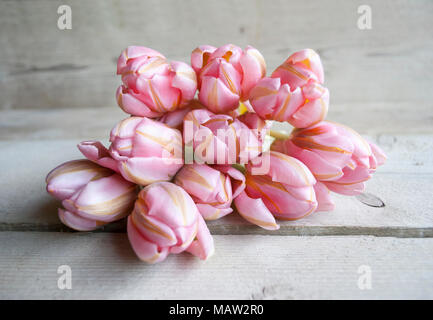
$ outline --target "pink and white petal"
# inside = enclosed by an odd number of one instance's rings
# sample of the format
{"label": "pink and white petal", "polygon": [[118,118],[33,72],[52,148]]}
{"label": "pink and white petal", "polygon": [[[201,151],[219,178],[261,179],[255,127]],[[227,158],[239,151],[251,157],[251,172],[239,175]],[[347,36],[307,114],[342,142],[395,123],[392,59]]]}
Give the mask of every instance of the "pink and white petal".
{"label": "pink and white petal", "polygon": [[280,78],[271,78],[265,77],[258,81],[258,83],[250,90],[249,100],[255,112],[261,117],[265,119],[269,119],[273,116],[276,105],[278,101],[278,94],[280,87]]}
{"label": "pink and white petal", "polygon": [[95,220],[92,220],[84,218],[76,214],[66,210],[59,208],[58,211],[58,216],[62,223],[71,228],[78,231],[92,231],[97,229],[101,226],[105,224],[106,223],[101,223]]}
{"label": "pink and white petal", "polygon": [[264,58],[258,50],[250,46],[248,46],[244,51],[243,55],[241,56],[240,61],[241,66],[243,75],[241,84],[242,90],[242,99],[248,99],[251,89],[256,85],[258,81],[266,75],[266,64]]}
{"label": "pink and white petal", "polygon": [[278,94],[278,101],[273,113],[272,120],[282,121],[288,121],[293,114],[301,107],[304,102],[304,98],[302,92],[300,88],[296,88],[292,91],[290,91],[290,87],[286,84],[285,84],[280,87]]}
{"label": "pink and white petal", "polygon": [[233,211],[231,207],[223,208],[219,208],[209,204],[203,203],[196,203],[196,205],[202,217],[206,220],[216,220],[231,213]]}
{"label": "pink and white petal", "polygon": [[102,166],[118,172],[117,162],[113,159],[107,149],[101,142],[97,141],[83,141],[77,145],[77,146],[81,153],[88,159]]}
{"label": "pink and white petal", "polygon": [[146,92],[151,99],[151,105],[153,109],[161,113],[175,110],[179,106],[181,97],[180,90],[172,86],[172,77],[158,75],[154,75],[152,79],[148,79],[141,81],[136,81],[140,91]]}
{"label": "pink and white petal", "polygon": [[119,162],[119,170],[123,177],[129,181],[141,185],[147,185],[159,181],[170,181],[182,166],[182,159],[171,159],[156,157],[146,157],[148,158],[134,157],[136,158],[131,158],[125,161]]}
{"label": "pink and white petal", "polygon": [[145,214],[141,214],[141,209],[136,207],[141,205],[137,203],[133,213],[131,215],[134,225],[137,229],[145,238],[161,247],[165,247],[172,246],[176,245],[178,241],[176,235],[172,229],[164,223],[155,217]]}
{"label": "pink and white petal", "polygon": [[102,174],[111,175],[111,170],[103,168],[88,160],[83,159],[81,160],[74,160],[66,162],[58,166],[49,172],[46,178],[47,188],[47,192],[57,199],[62,200],[66,199],[72,196],[72,195],[83,187],[97,175]]}
{"label": "pink and white petal", "polygon": [[171,66],[175,74],[175,75],[172,81],[172,86],[179,89],[181,92],[181,97],[182,103],[186,103],[194,98],[197,88],[197,80],[195,72],[190,66],[183,62],[177,61],[172,61]]}
{"label": "pink and white petal", "polygon": [[130,46],[123,50],[118,59],[117,64],[117,74],[120,74],[124,72],[124,68],[126,67],[128,62],[132,59],[143,56],[154,57],[160,57],[164,59],[166,58],[163,55],[157,51],[153,50],[153,49],[141,46]]}
{"label": "pink and white petal", "polygon": [[269,230],[278,230],[279,226],[276,222],[274,217],[272,214],[260,198],[250,198],[244,190],[234,200],[238,213],[246,220],[263,228]]}
{"label": "pink and white petal", "polygon": [[314,186],[315,193],[317,202],[318,202],[318,205],[315,211],[317,212],[330,211],[334,210],[335,206],[335,205],[334,201],[333,201],[329,190],[324,183],[322,183],[318,181]]}
{"label": "pink and white petal", "polygon": [[191,54],[191,65],[195,72],[199,73],[202,68],[202,67],[206,65],[208,61],[210,56],[217,48],[209,45],[200,45],[200,46],[193,50]]}
{"label": "pink and white petal", "polygon": [[198,216],[198,229],[197,233],[196,238],[187,249],[188,252],[198,257],[203,260],[206,260],[213,255],[214,251],[214,243],[212,235],[211,235],[207,226],[205,222],[201,216]]}
{"label": "pink and white petal", "polygon": [[376,165],[379,166],[383,165],[386,161],[387,158],[385,153],[383,151],[379,146],[372,142],[368,141],[369,144],[373,154],[376,160]]}
{"label": "pink and white petal", "polygon": [[214,165],[213,167],[221,172],[225,174],[228,174],[232,179],[232,190],[233,194],[232,197],[234,198],[238,196],[245,188],[245,175],[241,172],[230,165]]}
{"label": "pink and white petal", "polygon": [[218,77],[231,92],[239,96],[241,95],[241,85],[242,75],[229,63],[228,63],[224,60],[223,59],[219,65],[219,75]]}
{"label": "pink and white petal", "polygon": [[137,98],[137,96],[127,89],[120,85],[116,92],[116,99],[120,108],[125,112],[134,116],[142,116],[146,117],[153,118],[161,116],[161,112],[155,111],[145,103]]}
{"label": "pink and white petal", "polygon": [[239,95],[233,93],[224,84],[221,80],[214,77],[205,76],[202,80],[202,85],[199,94],[199,99],[201,103],[208,107],[210,111],[217,113],[225,112],[233,110],[237,108],[239,103]]}
{"label": "pink and white petal", "polygon": [[365,183],[363,182],[351,184],[340,184],[333,182],[325,182],[325,184],[329,190],[333,192],[345,195],[351,196],[360,194],[364,192],[365,188]]}
{"label": "pink and white petal", "polygon": [[[314,185],[316,181],[314,177],[310,171],[302,162],[297,159],[275,151],[271,151],[269,155],[270,157],[270,163],[269,172],[267,175],[271,177],[273,181],[282,183],[297,187],[301,187]],[[247,169],[250,173],[252,168],[250,164],[248,164]]]}
{"label": "pink and white petal", "polygon": [[136,254],[141,260],[152,264],[163,261],[167,256],[169,252],[167,247],[158,248],[157,244],[151,242],[142,235],[138,230],[129,216],[127,226],[127,230],[128,238],[133,249]]}
{"label": "pink and white petal", "polygon": [[301,66],[310,70],[315,74],[319,83],[324,83],[324,72],[322,63],[320,57],[314,50],[310,49],[303,49],[291,55],[288,59],[289,62],[296,65]]}
{"label": "pink and white petal", "polygon": [[297,128],[303,128],[308,127],[325,119],[328,112],[329,100],[329,92],[327,88],[321,98],[309,101],[302,105],[298,109],[288,120],[290,124]]}

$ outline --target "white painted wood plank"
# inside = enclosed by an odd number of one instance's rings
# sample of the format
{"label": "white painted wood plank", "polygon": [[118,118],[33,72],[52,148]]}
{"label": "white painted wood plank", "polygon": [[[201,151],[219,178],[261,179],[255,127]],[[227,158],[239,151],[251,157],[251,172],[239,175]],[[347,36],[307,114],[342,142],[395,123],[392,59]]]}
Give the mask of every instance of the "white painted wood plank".
{"label": "white painted wood plank", "polygon": [[[125,234],[89,234],[0,232],[0,243],[9,243],[0,247],[0,299],[206,299],[429,299],[433,298],[433,239],[407,239],[362,237],[215,236],[216,252],[208,261],[203,262],[187,254],[174,255],[158,265],[148,265],[139,261],[131,249]],[[70,265],[72,272],[72,290],[59,290],[57,286],[58,277],[57,268],[61,265]],[[362,264],[371,267],[372,290],[360,290],[358,286],[358,269]]]}
{"label": "white painted wood plank", "polygon": [[[39,110],[1,110],[0,127],[0,140],[32,140],[75,139],[79,140],[92,139],[106,139],[111,129],[117,122],[129,116],[115,106],[104,108],[65,109]],[[416,111],[412,108],[412,103],[377,103],[367,104],[354,102],[342,105],[331,104],[327,119],[345,124],[353,128],[362,134],[374,136],[381,134],[393,135],[428,134],[433,133],[433,109],[432,105],[417,106]],[[283,129],[290,130],[290,126],[275,122],[275,126]]]}
{"label": "white painted wood plank", "polygon": [[[388,161],[367,184],[367,191],[379,197],[387,205],[383,208],[376,208],[365,205],[353,197],[335,196],[336,208],[333,212],[317,213],[300,220],[289,222],[282,222],[282,228],[275,234],[362,234],[408,236],[433,236],[433,183],[433,159],[431,155],[433,140],[431,135],[419,136],[395,136],[379,135],[377,141],[389,156]],[[67,160],[83,158],[76,148],[77,140],[49,140],[43,141],[35,140],[33,141],[0,141],[0,149],[2,153],[0,160],[0,216],[0,229],[5,230],[58,230],[62,227],[56,214],[59,203],[46,194],[44,178],[50,169]],[[212,231],[219,234],[234,233],[262,233],[266,231],[248,224],[234,214],[230,217],[215,221],[209,224]],[[124,230],[122,224],[112,226],[110,230]]]}
{"label": "white painted wood plank", "polygon": [[321,54],[326,70],[326,82],[330,89],[332,103],[394,101],[412,102],[412,110],[417,109],[421,102],[432,101],[431,84],[433,80],[431,71],[433,39],[426,30],[433,29],[432,2],[427,0],[409,1],[371,0],[369,4],[373,11],[373,30],[363,30],[357,28],[359,1],[342,1],[334,0],[305,2],[281,0],[238,1],[222,0],[217,2],[189,0],[149,1],[130,0],[124,2],[99,0],[95,1],[75,0],[72,5],[73,25],[72,30],[60,31],[57,27],[59,2],[46,0],[0,1],[0,86],[0,108],[41,108],[101,106],[114,105],[114,91],[119,81],[115,75],[115,60],[123,48],[132,44],[146,45],[159,50],[172,59],[189,61],[189,54],[198,44],[209,43],[217,46],[229,42],[244,46],[251,44],[263,52],[270,72],[292,52],[310,46]]}

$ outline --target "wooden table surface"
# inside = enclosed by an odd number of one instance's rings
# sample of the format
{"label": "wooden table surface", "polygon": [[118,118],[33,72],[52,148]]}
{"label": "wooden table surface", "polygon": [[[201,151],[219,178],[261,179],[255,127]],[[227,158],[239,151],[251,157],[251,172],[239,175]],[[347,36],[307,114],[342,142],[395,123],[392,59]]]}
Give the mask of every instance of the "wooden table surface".
{"label": "wooden table surface", "polygon": [[[0,299],[91,299],[98,298],[119,299],[217,299],[334,299],[433,298],[433,70],[432,51],[433,9],[431,1],[373,1],[373,30],[361,31],[356,28],[358,2],[333,0],[310,3],[279,1],[242,1],[235,11],[231,10],[229,0],[195,5],[192,0],[186,2],[193,12],[184,14],[175,0],[165,1],[158,7],[154,1],[143,2],[133,1],[122,7],[115,1],[78,1],[73,5],[74,27],[66,34],[49,26],[56,18],[57,1],[38,0],[0,3],[0,160]],[[215,45],[230,41],[242,45],[249,43],[259,48],[266,57],[270,71],[292,51],[305,47],[317,48],[322,57],[331,94],[329,119],[349,125],[381,146],[388,155],[388,161],[367,184],[367,195],[382,200],[385,207],[372,207],[363,198],[335,196],[336,208],[333,212],[317,213],[297,221],[281,223],[280,231],[269,232],[249,224],[235,214],[208,224],[215,240],[216,252],[208,262],[202,262],[187,254],[172,255],[158,265],[148,265],[139,261],[129,245],[123,222],[114,223],[97,232],[72,232],[61,224],[57,216],[58,202],[46,194],[44,178],[49,170],[64,161],[82,158],[75,145],[83,139],[100,139],[106,142],[108,133],[115,123],[126,116],[115,106],[114,91],[119,81],[114,75],[114,58],[123,47],[132,43],[146,44],[150,42],[172,58],[188,61],[188,48],[206,41],[210,36]],[[58,289],[58,268],[68,264],[72,271],[72,290]],[[371,289],[360,289],[358,282],[366,265],[371,271]],[[152,15],[173,17],[171,23],[150,22]],[[27,16],[22,25],[15,22],[20,15]],[[186,34],[179,39],[176,29]],[[220,22],[232,19],[234,25]],[[220,29],[212,27],[217,23],[222,24]],[[145,27],[141,28],[137,21],[143,21]]]}

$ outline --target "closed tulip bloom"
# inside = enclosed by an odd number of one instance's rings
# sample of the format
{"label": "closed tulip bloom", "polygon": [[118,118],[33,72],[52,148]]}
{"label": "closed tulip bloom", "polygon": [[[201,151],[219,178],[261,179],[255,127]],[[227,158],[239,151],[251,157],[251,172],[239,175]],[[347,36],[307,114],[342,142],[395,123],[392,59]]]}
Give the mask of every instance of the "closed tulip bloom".
{"label": "closed tulip bloom", "polygon": [[302,128],[310,126],[324,119],[327,115],[329,102],[329,90],[313,80],[307,83],[302,87],[290,87],[290,85],[282,82],[281,78],[271,78],[265,77],[259,81],[255,87],[251,90],[249,99],[252,106],[256,113],[264,119],[291,123],[292,126]]}
{"label": "closed tulip bloom", "polygon": [[248,99],[250,90],[253,88],[259,79],[265,76],[266,72],[266,67],[264,59],[258,50],[249,45],[245,50],[233,45],[229,44],[218,48],[207,46],[200,46],[193,51],[191,57],[191,64],[197,75],[199,94],[199,100],[211,111],[217,113],[224,113],[234,110],[238,107],[240,102]]}
{"label": "closed tulip bloom", "polygon": [[282,82],[288,84],[290,87],[295,88],[304,86],[310,79],[320,84],[324,84],[324,72],[322,63],[319,55],[313,49],[303,49],[293,54],[271,74],[273,78],[280,78]]}
{"label": "closed tulip bloom", "polygon": [[90,141],[85,141],[79,144],[80,151],[89,159],[101,165],[112,168],[118,172],[126,179],[137,184],[144,185],[159,181],[168,181],[172,179],[176,173],[183,165],[182,152],[182,137],[179,130],[171,128],[164,124],[147,118],[139,117],[131,117],[122,121],[113,128],[110,135],[111,146],[108,151],[100,142]]}
{"label": "closed tulip bloom", "polygon": [[[174,182],[190,194],[196,204],[199,211],[205,220],[213,220],[218,219],[232,212],[231,205],[233,198],[240,194],[245,186],[245,177],[240,171],[230,166],[210,166],[203,164],[187,164],[176,175]],[[232,178],[236,182],[232,184]]]}
{"label": "closed tulip bloom", "polygon": [[276,140],[271,147],[272,150],[281,152],[298,159],[304,163],[311,171],[317,180],[322,181],[327,188],[335,192],[347,195],[354,195],[363,192],[365,187],[364,182],[371,178],[371,174],[375,171],[377,166],[383,164],[386,157],[379,147],[372,143],[368,142],[355,131],[341,124],[324,121],[313,126],[303,129],[294,129],[291,134],[289,139],[285,140]]}
{"label": "closed tulip bloom", "polygon": [[204,109],[198,109],[192,111],[185,116],[183,133],[184,137],[184,141],[186,145],[192,145],[194,151],[195,159],[201,163],[214,164],[222,164],[245,163],[257,157],[261,153],[262,143],[257,133],[237,118],[233,119],[230,115],[216,114]]}
{"label": "closed tulip bloom", "polygon": [[135,46],[131,46],[124,50],[119,57],[118,62],[117,73],[122,76],[123,85],[118,88],[116,94],[116,98],[120,107],[127,113],[137,116],[143,116],[151,118],[159,117],[165,113],[182,107],[194,98],[197,87],[196,75],[193,69],[185,63],[177,61],[168,62],[160,53],[148,48]]}
{"label": "closed tulip bloom", "polygon": [[336,124],[324,121],[310,127],[302,129],[294,129],[291,134],[289,139],[285,140],[276,140],[271,147],[272,150],[284,153],[301,161],[309,168],[317,180],[324,181],[336,180],[343,176],[343,168],[347,166],[351,160],[355,148],[351,138],[346,135],[342,135]]}
{"label": "closed tulip bloom", "polygon": [[47,176],[46,180],[48,193],[61,201],[65,209],[59,209],[59,218],[66,225],[73,229],[81,231],[88,231],[93,230],[110,222],[118,220],[128,215],[133,206],[137,196],[137,189],[136,185],[123,179],[120,175],[107,168],[102,167],[88,160],[74,160],[62,164],[51,171]]}
{"label": "closed tulip bloom", "polygon": [[369,142],[359,135],[357,132],[350,128],[339,124],[335,124],[337,127],[341,135],[346,135],[350,138],[355,147],[350,161],[347,166],[343,170],[343,176],[336,180],[324,182],[328,189],[334,192],[346,195],[356,195],[365,191],[365,182],[371,178],[377,167],[384,164],[386,160],[386,155],[378,146],[371,142]]}
{"label": "closed tulip bloom", "polygon": [[246,182],[245,190],[234,200],[239,213],[247,220],[266,229],[274,230],[279,228],[274,218],[289,220],[293,220],[301,218],[315,211],[317,204],[314,188],[316,181],[310,171],[303,163],[296,159],[278,152],[271,151],[266,155],[270,157],[269,162],[269,169],[267,174],[255,175],[252,170],[253,167],[251,163],[247,165]]}
{"label": "closed tulip bloom", "polygon": [[166,182],[158,182],[145,187],[139,194],[134,209],[128,219],[127,231],[129,240],[135,252],[140,259],[149,263],[154,263],[162,261],[171,253],[178,253],[187,251],[205,260],[213,254],[214,249],[212,237],[192,198],[180,187],[172,183]]}

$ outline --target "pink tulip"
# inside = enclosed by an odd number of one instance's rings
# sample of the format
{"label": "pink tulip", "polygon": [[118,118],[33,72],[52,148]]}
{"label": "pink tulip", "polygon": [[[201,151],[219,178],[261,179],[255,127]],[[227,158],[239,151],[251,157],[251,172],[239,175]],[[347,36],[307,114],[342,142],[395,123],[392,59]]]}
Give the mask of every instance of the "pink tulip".
{"label": "pink tulip", "polygon": [[310,171],[303,163],[296,159],[278,152],[271,151],[262,155],[269,157],[269,168],[268,173],[259,175],[252,174],[254,166],[250,162],[247,166],[246,181],[246,188],[234,201],[239,213],[247,220],[266,229],[274,230],[279,228],[275,221],[274,217],[281,219],[292,220],[301,218],[315,211],[317,204],[314,188],[316,181]]}
{"label": "pink tulip", "polygon": [[103,166],[109,167],[118,172],[127,180],[142,185],[146,185],[158,181],[168,181],[172,179],[176,173],[183,165],[182,152],[182,137],[179,130],[171,128],[164,124],[147,118],[139,117],[131,117],[122,121],[113,128],[110,137],[111,145],[108,151],[100,142],[90,141],[84,141],[77,146],[83,154],[89,159]]}
{"label": "pink tulip", "polygon": [[317,180],[324,181],[336,180],[343,176],[343,169],[351,160],[354,147],[352,140],[349,136],[341,134],[337,126],[329,122],[324,121],[310,127],[302,129],[294,129],[291,134],[289,139],[285,140],[276,140],[271,147],[272,150],[284,153],[301,161],[309,168]]}
{"label": "pink tulip", "polygon": [[255,87],[251,90],[249,98],[252,106],[257,114],[264,119],[281,121],[285,121],[296,127],[302,128],[307,127],[324,119],[327,115],[329,102],[329,91],[318,83],[313,81],[308,82],[302,87],[290,87],[287,83],[283,83],[280,78],[269,78],[267,77],[260,80]]}
{"label": "pink tulip", "polygon": [[[177,173],[174,182],[190,194],[196,204],[199,211],[205,220],[213,220],[218,219],[232,212],[231,205],[233,199],[242,192],[245,186],[245,177],[240,171],[228,165],[224,166],[210,166],[203,164],[187,164]],[[234,180],[233,186],[231,180]]]}
{"label": "pink tulip", "polygon": [[304,163],[311,171],[317,180],[322,181],[329,190],[346,195],[353,195],[358,194],[364,191],[365,186],[364,182],[371,178],[371,174],[376,170],[377,166],[385,162],[386,157],[379,147],[372,143],[368,142],[353,130],[340,124],[325,121],[304,129],[294,129],[289,139],[274,142],[271,148],[272,150],[281,152],[298,159]]}
{"label": "pink tulip", "polygon": [[309,48],[295,53],[289,57],[286,61],[273,72],[271,78],[264,78],[259,81],[250,92],[249,99],[254,110],[264,119],[283,121],[288,122],[295,127],[302,128],[308,127],[325,119],[328,111],[329,101],[329,93],[328,89],[322,86],[324,79],[323,69],[319,55]]}
{"label": "pink tulip", "polygon": [[134,209],[128,219],[128,225],[127,230],[129,240],[135,252],[140,259],[149,263],[154,263],[162,261],[171,253],[178,253],[187,251],[195,255],[204,260],[211,256],[214,250],[213,240],[205,223],[191,197],[180,187],[172,183],[166,182],[158,182],[145,187],[139,194]]}
{"label": "pink tulip", "polygon": [[187,146],[191,145],[193,149],[195,160],[201,163],[205,162],[208,164],[222,164],[245,163],[249,160],[253,159],[261,153],[262,143],[258,134],[238,119],[234,119],[228,115],[218,114],[217,115],[205,109],[198,109],[192,111],[185,116],[183,133],[184,137],[184,141]]}
{"label": "pink tulip", "polygon": [[337,123],[333,123],[341,136],[342,135],[349,137],[354,145],[354,149],[350,161],[344,169],[343,167],[343,176],[336,180],[324,182],[330,191],[347,195],[354,195],[362,193],[365,189],[365,181],[369,180],[379,165],[381,165],[385,162],[386,157],[382,150],[375,144],[367,141],[351,128]]}
{"label": "pink tulip", "polygon": [[320,57],[313,49],[305,49],[294,53],[281,65],[272,73],[272,78],[280,78],[282,83],[287,84],[292,88],[302,87],[302,86],[306,85],[309,80],[322,84],[324,83],[324,72]]}
{"label": "pink tulip", "polygon": [[194,70],[188,65],[182,62],[176,61],[169,62],[160,53],[148,48],[135,46],[130,46],[121,53],[118,60],[117,73],[122,76],[123,85],[118,88],[116,94],[116,98],[120,107],[127,113],[137,116],[143,116],[151,118],[155,118],[160,116],[167,112],[175,110],[183,106],[193,99],[197,88],[196,76]]}
{"label": "pink tulip", "polygon": [[137,189],[136,185],[125,180],[118,174],[109,169],[100,166],[88,160],[74,160],[62,164],[51,171],[47,176],[46,180],[48,193],[61,201],[65,209],[59,209],[59,218],[66,225],[73,229],[81,231],[88,231],[93,230],[110,222],[118,220],[128,215],[132,208],[137,196]]}
{"label": "pink tulip", "polygon": [[265,76],[266,72],[266,67],[264,59],[258,50],[249,45],[245,50],[230,44],[217,48],[205,45],[197,48],[191,53],[191,65],[197,74],[199,93],[199,100],[211,111],[217,113],[222,113],[234,110],[239,106],[239,102],[248,99],[249,93],[259,79]]}

